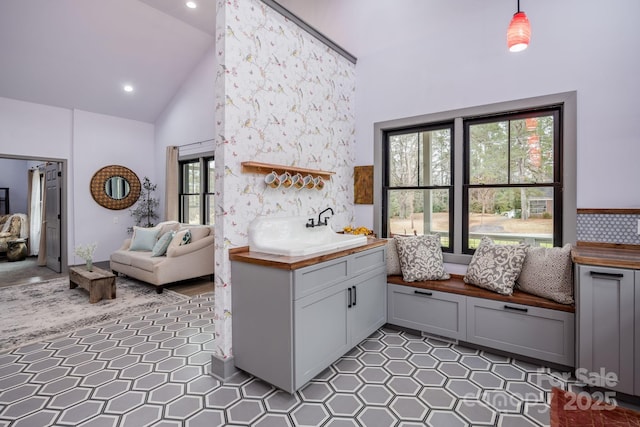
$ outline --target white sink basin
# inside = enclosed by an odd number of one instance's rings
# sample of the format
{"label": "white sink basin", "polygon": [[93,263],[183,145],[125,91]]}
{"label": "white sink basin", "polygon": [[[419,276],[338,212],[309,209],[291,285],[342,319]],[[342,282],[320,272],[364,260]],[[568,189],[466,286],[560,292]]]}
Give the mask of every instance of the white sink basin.
{"label": "white sink basin", "polygon": [[331,226],[318,226],[311,228],[306,227],[308,217],[282,217],[278,218],[258,217],[249,225],[249,245],[250,251],[254,251],[278,255],[293,256],[302,256],[311,255],[322,252],[343,250],[365,245],[367,241],[367,237],[363,235],[338,234],[332,230]]}

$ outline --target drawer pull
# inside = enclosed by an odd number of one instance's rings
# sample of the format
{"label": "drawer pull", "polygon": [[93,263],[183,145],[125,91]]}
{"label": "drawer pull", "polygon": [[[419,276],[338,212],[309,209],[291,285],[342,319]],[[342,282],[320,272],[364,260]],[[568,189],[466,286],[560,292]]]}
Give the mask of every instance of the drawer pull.
{"label": "drawer pull", "polygon": [[528,310],[527,308],[523,308],[506,305],[505,304],[504,309],[519,311],[522,312],[528,312]]}
{"label": "drawer pull", "polygon": [[432,296],[432,292],[426,292],[415,290],[414,293],[416,294],[428,296]]}
{"label": "drawer pull", "polygon": [[353,290],[353,302],[352,306],[356,306],[357,293],[356,286],[352,286]]}
{"label": "drawer pull", "polygon": [[624,274],[620,273],[611,273],[594,271],[590,271],[590,275],[593,276],[601,276],[615,278],[620,278],[624,277]]}
{"label": "drawer pull", "polygon": [[348,289],[348,308],[351,308],[352,306],[352,289],[350,286]]}

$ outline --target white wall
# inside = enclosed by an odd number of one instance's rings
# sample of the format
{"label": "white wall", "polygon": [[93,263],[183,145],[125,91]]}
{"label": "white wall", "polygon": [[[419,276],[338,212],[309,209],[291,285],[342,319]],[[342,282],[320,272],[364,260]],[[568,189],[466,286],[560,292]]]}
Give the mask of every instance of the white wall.
{"label": "white wall", "polygon": [[[152,124],[82,111],[74,110],[73,174],[74,178],[73,189],[75,208],[75,242],[70,242],[70,248],[80,244],[98,243],[93,261],[107,261],[111,253],[121,246],[124,239],[128,237],[126,229],[135,224],[129,209],[121,210],[110,210],[97,204],[91,195],[90,184],[92,176],[102,167],[115,164],[124,166],[132,170],[142,180],[147,175],[153,183],[157,182],[154,165],[152,160],[155,153],[154,138],[154,128]],[[78,264],[84,261],[74,255],[75,261],[69,263]]]}
{"label": "white wall", "polygon": [[165,164],[166,146],[188,144],[196,142],[209,140],[209,142],[188,147],[191,153],[214,152],[215,124],[214,116],[215,108],[215,45],[212,45],[196,68],[192,72],[156,121],[155,126],[155,156],[157,192],[160,200],[161,213],[164,214]]}
{"label": "white wall", "polygon": [[23,213],[28,214],[27,210],[28,176],[28,169],[29,165],[26,160],[10,159],[4,159],[0,158],[0,187],[4,187],[9,188],[10,213]]}
{"label": "white wall", "polygon": [[[90,179],[97,170],[109,164],[119,164],[129,167],[142,179],[146,175],[155,181],[154,152],[154,132],[151,124],[91,113],[13,100],[0,97],[0,157],[7,155],[25,158],[67,160],[67,205],[65,211],[68,223],[67,238],[68,247],[67,254],[69,264],[80,263],[81,259],[75,259],[73,252],[76,244],[99,242],[95,261],[107,260],[111,251],[119,247],[123,239],[127,237],[126,228],[134,223],[128,211],[110,211],[99,206],[92,198],[89,189]],[[118,225],[112,222],[118,216]]]}
{"label": "white wall", "polygon": [[[509,53],[506,47],[506,29],[516,3],[466,1],[431,3],[431,13],[423,15],[423,26],[414,26],[415,37],[403,44],[387,47],[358,58],[356,78],[356,165],[373,164],[373,126],[376,122],[536,96],[576,90],[578,102],[577,204],[579,208],[619,208],[640,206],[640,192],[636,184],[640,182],[640,145],[637,140],[637,119],[640,115],[640,104],[637,99],[640,92],[640,27],[636,22],[640,7],[638,0],[619,0],[614,6],[605,2],[539,0],[520,4],[533,25],[531,46],[522,53]],[[371,227],[373,223],[373,207],[359,205],[356,210],[357,224]]]}

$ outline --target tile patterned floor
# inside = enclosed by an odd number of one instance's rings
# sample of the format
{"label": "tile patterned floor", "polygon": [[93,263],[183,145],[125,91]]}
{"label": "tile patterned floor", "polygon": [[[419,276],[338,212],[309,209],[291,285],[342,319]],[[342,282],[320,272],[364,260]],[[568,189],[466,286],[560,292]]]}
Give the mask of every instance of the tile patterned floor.
{"label": "tile patterned floor", "polygon": [[105,326],[86,329],[52,341],[34,344],[0,355],[0,427],[81,426],[153,426],[157,427],[238,425],[247,426],[422,426],[543,426],[549,424],[548,403],[552,384],[567,387],[561,377],[547,369],[484,352],[382,328],[292,396],[242,372],[223,385],[208,374],[213,350],[213,294],[205,294],[181,305],[160,309],[150,314],[130,317]]}

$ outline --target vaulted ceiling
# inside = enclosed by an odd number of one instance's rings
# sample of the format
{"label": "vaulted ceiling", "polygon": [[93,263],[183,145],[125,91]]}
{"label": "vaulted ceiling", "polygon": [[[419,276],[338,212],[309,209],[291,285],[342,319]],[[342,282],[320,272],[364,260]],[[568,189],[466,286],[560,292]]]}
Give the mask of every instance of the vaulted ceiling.
{"label": "vaulted ceiling", "polygon": [[[213,45],[215,32],[215,0],[199,0],[197,9],[186,9],[183,0],[0,0],[0,97],[68,108],[73,108],[153,123],[189,74]],[[403,8],[398,8],[393,0],[278,0],[281,4],[356,56],[410,35],[410,20],[416,10],[424,10],[426,0],[403,0]],[[124,84],[132,84],[134,91],[126,94],[122,89]]]}

